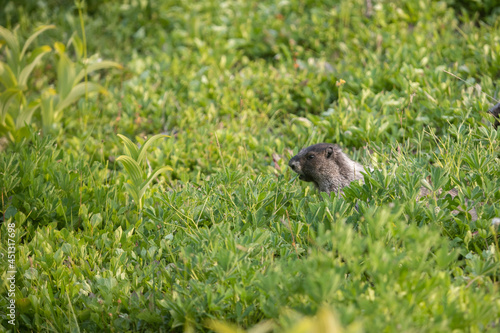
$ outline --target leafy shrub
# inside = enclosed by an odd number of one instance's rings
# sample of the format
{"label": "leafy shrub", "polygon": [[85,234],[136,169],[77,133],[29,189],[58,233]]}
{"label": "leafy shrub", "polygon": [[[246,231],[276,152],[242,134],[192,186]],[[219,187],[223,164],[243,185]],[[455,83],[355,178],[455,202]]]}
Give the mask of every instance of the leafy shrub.
{"label": "leafy shrub", "polygon": [[30,125],[33,114],[40,106],[40,102],[34,98],[31,90],[29,90],[28,81],[34,69],[41,61],[43,56],[52,50],[48,45],[39,46],[28,54],[28,49],[31,44],[40,34],[49,29],[53,29],[55,26],[41,26],[26,40],[22,48],[19,42],[19,38],[15,30],[12,32],[0,26],[0,42],[5,45],[6,49],[5,54],[6,62],[0,61],[0,83],[4,86],[0,93],[0,135],[8,135],[11,140],[19,139],[26,124]]}
{"label": "leafy shrub", "polygon": [[7,63],[0,62],[0,82],[3,86],[0,96],[0,135],[7,135],[11,141],[19,140],[26,132],[25,125],[30,125],[35,110],[40,109],[43,131],[47,134],[55,123],[61,121],[62,111],[82,97],[96,91],[105,92],[103,87],[95,83],[87,82],[87,75],[96,70],[114,67],[122,68],[118,63],[98,59],[93,63],[83,58],[85,46],[75,34],[69,43],[74,46],[78,59],[84,65],[79,68],[71,61],[66,53],[66,47],[58,41],[53,45],[58,55],[57,70],[57,90],[47,86],[40,95],[33,87],[28,86],[29,79],[35,67],[40,64],[43,56],[51,51],[50,47],[46,45],[37,48],[28,54],[28,48],[38,35],[54,26],[40,26],[26,41],[21,50],[20,45],[16,31],[12,32],[0,26],[0,36],[6,45],[5,51]]}
{"label": "leafy shrub", "polygon": [[476,0],[472,1],[462,0],[446,0],[446,3],[453,8],[460,14],[469,16],[474,17],[476,16],[481,19],[488,18],[494,19],[500,15],[500,7],[498,1],[494,0],[482,0],[480,1]]}
{"label": "leafy shrub", "polygon": [[144,144],[139,148],[129,139],[122,135],[118,134],[124,143],[126,151],[126,155],[119,156],[116,160],[121,162],[125,168],[127,180],[125,187],[127,191],[131,196],[136,204],[139,206],[139,210],[142,210],[143,204],[143,197],[150,184],[159,174],[168,170],[172,170],[172,168],[167,166],[162,167],[148,173],[143,170],[146,158],[146,153],[149,146],[155,141],[166,136],[161,134],[153,136],[144,142]]}
{"label": "leafy shrub", "polygon": [[95,204],[99,202],[105,202],[108,194],[105,192],[107,171],[101,163],[95,162],[92,166],[64,153],[53,140],[47,137],[42,138],[32,131],[29,137],[9,147],[7,151],[0,156],[0,166],[2,181],[1,189],[3,198],[1,213],[5,214],[10,208],[14,215],[19,212],[26,216],[24,228],[28,230],[30,236],[34,229],[54,223],[60,228],[77,228],[81,226],[80,211],[83,206],[91,207],[86,213],[97,212]]}

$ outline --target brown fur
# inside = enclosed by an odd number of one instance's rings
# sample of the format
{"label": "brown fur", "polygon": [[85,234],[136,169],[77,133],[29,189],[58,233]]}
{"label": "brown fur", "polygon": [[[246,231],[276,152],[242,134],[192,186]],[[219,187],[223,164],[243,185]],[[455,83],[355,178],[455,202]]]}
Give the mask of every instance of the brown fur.
{"label": "brown fur", "polygon": [[497,103],[497,104],[488,110],[494,117],[495,119],[495,121],[494,126],[497,130],[500,125],[500,103]]}
{"label": "brown fur", "polygon": [[363,179],[361,172],[364,170],[362,165],[353,161],[345,154],[341,150],[337,145],[325,143],[320,143],[303,149],[289,161],[289,166],[298,174],[300,179],[307,182],[313,182],[319,191],[329,193],[333,191],[338,193],[343,187],[348,186],[354,180],[359,179]]}

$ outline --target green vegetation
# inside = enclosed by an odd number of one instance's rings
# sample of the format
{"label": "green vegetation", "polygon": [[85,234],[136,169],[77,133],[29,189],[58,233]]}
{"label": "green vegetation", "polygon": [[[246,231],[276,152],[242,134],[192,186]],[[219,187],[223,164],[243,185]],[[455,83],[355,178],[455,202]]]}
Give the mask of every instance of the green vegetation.
{"label": "green vegetation", "polygon": [[[492,127],[493,118],[486,112],[498,99],[500,72],[500,20],[491,0],[476,10],[460,1],[411,0],[375,1],[369,11],[365,0],[213,1],[113,1],[28,0],[7,2],[0,17],[0,143],[0,252],[6,256],[10,225],[15,224],[16,260],[16,327],[8,323],[8,262],[4,255],[0,262],[0,330],[76,332],[161,332],[182,331],[321,332],[334,326],[345,332],[497,332],[500,325],[500,266],[499,227],[493,223],[500,215],[500,131]],[[287,168],[288,159],[302,147],[319,142],[338,142],[351,157],[378,170],[365,177],[365,184],[352,183],[341,198],[318,193]],[[417,202],[418,188],[424,184],[433,194]],[[437,189],[459,189],[454,199]],[[473,222],[468,210],[475,208],[480,219]]]}

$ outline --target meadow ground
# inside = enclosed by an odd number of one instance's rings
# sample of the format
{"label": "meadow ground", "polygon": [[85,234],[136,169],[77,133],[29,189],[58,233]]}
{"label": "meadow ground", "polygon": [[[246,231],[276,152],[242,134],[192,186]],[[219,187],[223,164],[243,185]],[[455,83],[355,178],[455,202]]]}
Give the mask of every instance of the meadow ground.
{"label": "meadow ground", "polygon": [[[0,84],[0,135],[4,137],[0,155],[1,271],[0,328],[21,332],[146,332],[197,331],[238,332],[238,327],[253,332],[323,332],[328,329],[349,332],[497,332],[500,328],[499,252],[500,184],[500,130],[495,130],[487,110],[499,100],[500,60],[500,11],[493,0],[471,4],[454,0],[218,1],[87,1],[83,9],[70,0],[7,1],[0,16]],[[351,184],[342,197],[321,195],[287,168],[287,161],[302,147],[321,142],[337,143],[355,160],[381,170],[365,176],[365,184]],[[434,194],[417,201],[418,190],[423,184]],[[140,155],[119,134],[146,148]],[[8,316],[12,299],[15,303],[15,327]],[[465,211],[474,207],[479,214],[476,222]],[[458,189],[459,195],[454,199],[441,190]],[[169,136],[145,140],[161,133]],[[22,53],[26,41],[33,43]],[[14,248],[15,260],[7,256]]]}

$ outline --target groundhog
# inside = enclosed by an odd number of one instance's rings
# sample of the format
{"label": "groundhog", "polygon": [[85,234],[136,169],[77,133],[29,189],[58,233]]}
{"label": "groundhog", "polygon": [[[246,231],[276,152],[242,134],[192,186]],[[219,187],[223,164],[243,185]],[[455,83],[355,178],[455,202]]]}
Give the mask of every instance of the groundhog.
{"label": "groundhog", "polygon": [[[289,164],[292,170],[296,172],[301,180],[308,182],[313,182],[317,189],[321,192],[329,193],[334,192],[338,194],[342,192],[342,188],[349,185],[354,180],[363,180],[362,172],[366,172],[364,166],[350,159],[337,145],[325,143],[319,143],[303,149],[295,156],[290,159]],[[421,187],[419,196],[417,200],[431,193],[425,187]],[[474,208],[470,212],[473,221],[477,220],[477,214]],[[448,192],[453,198],[459,193],[455,188]],[[453,215],[459,211],[452,211]],[[366,169],[370,172],[374,169]]]}
{"label": "groundhog", "polygon": [[500,125],[500,103],[497,103],[497,104],[488,110],[488,112],[489,112],[494,116],[495,120],[494,126],[497,130]]}
{"label": "groundhog", "polygon": [[328,193],[333,192],[339,193],[343,187],[347,186],[353,181],[359,179],[363,179],[362,171],[364,171],[364,167],[360,164],[352,160],[336,145],[325,143],[320,143],[303,149],[289,161],[289,166],[298,174],[300,179],[307,182],[313,182],[320,192],[324,192]]}

